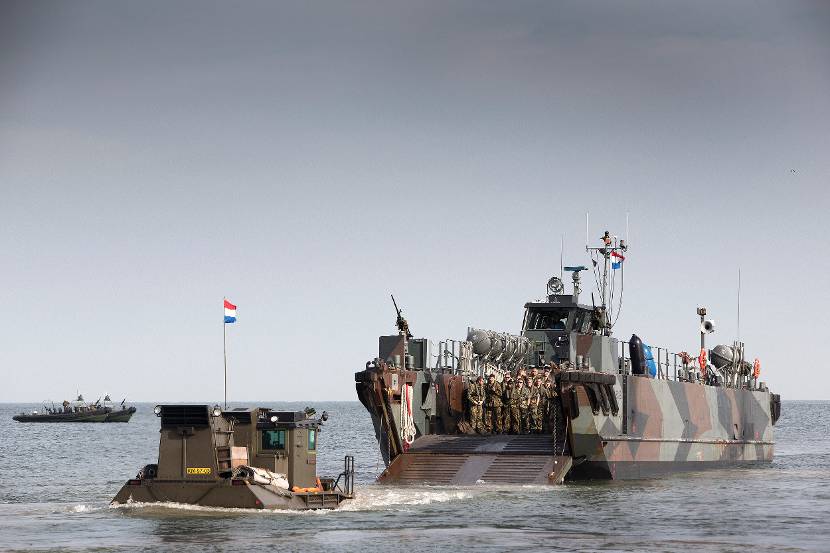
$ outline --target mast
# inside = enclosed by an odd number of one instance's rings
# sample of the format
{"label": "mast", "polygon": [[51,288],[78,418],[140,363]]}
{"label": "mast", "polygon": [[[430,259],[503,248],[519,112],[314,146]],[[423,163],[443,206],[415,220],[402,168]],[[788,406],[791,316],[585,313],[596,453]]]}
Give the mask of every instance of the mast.
{"label": "mast", "polygon": [[227,323],[224,319],[224,305],[227,300],[223,296],[223,347],[224,369],[224,409],[227,410],[227,366],[226,343],[226,331]]}
{"label": "mast", "polygon": [[741,269],[739,266],[738,271],[738,275],[737,298],[737,319],[736,340],[740,342],[740,313],[741,291]]}
{"label": "mast", "polygon": [[[598,309],[601,313],[603,321],[603,333],[609,336],[610,332],[609,301],[609,272],[612,261],[610,260],[613,254],[619,261],[624,259],[623,253],[627,251],[628,247],[626,240],[619,240],[615,237],[612,237],[607,230],[601,238],[603,243],[602,247],[591,247],[586,244],[586,251],[590,253],[595,252],[602,257],[602,266],[598,284],[600,288],[601,301],[601,305]],[[597,263],[592,256],[592,261],[596,267]]]}
{"label": "mast", "polygon": [[603,265],[604,263],[602,278],[602,306],[607,312],[608,298],[608,276],[610,256],[608,237],[608,233],[607,230],[603,239],[605,242],[605,246],[601,251],[603,258]]}

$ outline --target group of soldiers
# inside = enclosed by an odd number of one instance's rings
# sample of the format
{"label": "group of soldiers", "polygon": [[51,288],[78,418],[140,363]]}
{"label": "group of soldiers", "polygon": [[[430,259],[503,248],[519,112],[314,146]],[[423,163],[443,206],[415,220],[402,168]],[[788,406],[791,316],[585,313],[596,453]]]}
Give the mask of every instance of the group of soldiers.
{"label": "group of soldiers", "polygon": [[555,367],[547,366],[542,369],[533,366],[529,372],[523,367],[518,369],[516,374],[506,373],[502,381],[498,382],[494,373],[489,374],[486,382],[481,375],[469,383],[467,396],[468,400],[471,427],[475,432],[488,434],[495,433],[523,434],[540,433],[548,433],[555,428],[558,409],[556,404],[558,395],[554,388],[551,370]]}

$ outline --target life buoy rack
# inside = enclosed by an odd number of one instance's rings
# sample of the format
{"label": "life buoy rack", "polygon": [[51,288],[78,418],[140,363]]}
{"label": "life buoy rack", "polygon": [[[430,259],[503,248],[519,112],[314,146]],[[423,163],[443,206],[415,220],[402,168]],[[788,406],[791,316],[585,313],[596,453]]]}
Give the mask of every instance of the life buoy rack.
{"label": "life buoy rack", "polygon": [[753,376],[755,379],[759,378],[760,374],[761,366],[760,362],[758,358],[755,358],[753,365]]}
{"label": "life buoy rack", "polygon": [[707,360],[707,356],[706,349],[702,348],[698,357],[698,362],[701,372],[705,376],[706,374]]}

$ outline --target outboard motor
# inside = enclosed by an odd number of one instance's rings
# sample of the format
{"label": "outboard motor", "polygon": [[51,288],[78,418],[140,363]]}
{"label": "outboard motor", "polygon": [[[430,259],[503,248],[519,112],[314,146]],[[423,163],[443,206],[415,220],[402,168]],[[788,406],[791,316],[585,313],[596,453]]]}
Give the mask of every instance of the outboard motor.
{"label": "outboard motor", "polygon": [[639,375],[646,374],[646,365],[642,342],[636,334],[633,333],[629,341],[629,355],[631,363],[632,374]]}

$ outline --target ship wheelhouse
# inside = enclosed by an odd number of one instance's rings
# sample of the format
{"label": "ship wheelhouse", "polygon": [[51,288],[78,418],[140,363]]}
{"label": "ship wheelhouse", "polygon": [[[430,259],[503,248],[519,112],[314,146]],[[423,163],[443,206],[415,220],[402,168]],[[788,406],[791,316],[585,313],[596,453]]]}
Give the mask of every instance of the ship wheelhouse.
{"label": "ship wheelhouse", "polygon": [[581,304],[577,303],[572,295],[550,295],[547,302],[531,302],[525,304],[525,311],[522,327],[522,335],[529,339],[535,344],[539,363],[571,361],[570,344],[570,333],[587,334],[592,333],[592,308]]}

